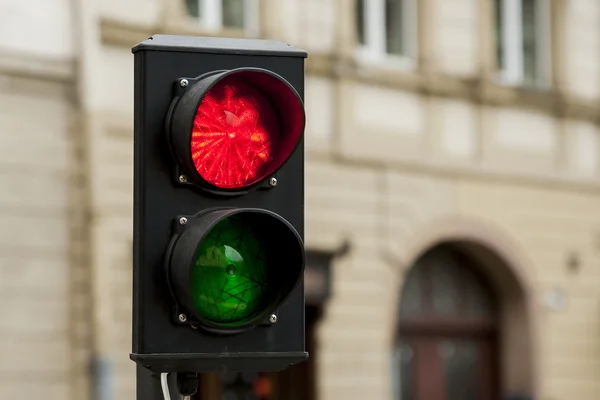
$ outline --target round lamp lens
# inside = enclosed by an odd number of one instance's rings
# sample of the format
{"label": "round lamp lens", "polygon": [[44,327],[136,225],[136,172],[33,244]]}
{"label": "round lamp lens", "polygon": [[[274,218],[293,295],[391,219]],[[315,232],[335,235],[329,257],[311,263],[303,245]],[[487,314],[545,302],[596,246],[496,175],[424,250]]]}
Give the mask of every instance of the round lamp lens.
{"label": "round lamp lens", "polygon": [[268,318],[297,287],[304,269],[304,248],[301,237],[291,224],[280,216],[267,210],[248,209],[218,209],[200,214],[187,223],[181,235],[175,236],[169,259],[170,288],[180,304],[186,308],[193,320],[206,329],[220,332],[250,329]]}
{"label": "round lamp lens", "polygon": [[280,129],[277,114],[270,103],[257,89],[232,75],[217,82],[205,95],[198,108],[194,121],[191,142],[192,159],[196,169],[205,181],[219,188],[229,189],[245,187],[265,178],[271,169],[274,158],[280,150]]}
{"label": "round lamp lens", "polygon": [[234,215],[218,222],[209,232],[198,248],[192,269],[191,286],[192,302],[197,312],[205,318],[216,324],[224,324],[233,325],[247,321],[267,307],[274,296],[273,287],[269,280],[269,256],[264,242],[260,241],[260,234],[242,217]]}

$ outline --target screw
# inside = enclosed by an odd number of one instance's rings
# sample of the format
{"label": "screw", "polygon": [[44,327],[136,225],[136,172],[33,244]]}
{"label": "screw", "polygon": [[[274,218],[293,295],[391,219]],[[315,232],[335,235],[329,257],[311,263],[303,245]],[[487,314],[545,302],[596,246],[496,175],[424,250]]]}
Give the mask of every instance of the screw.
{"label": "screw", "polygon": [[180,175],[179,178],[179,182],[184,183],[188,182],[187,181],[187,176],[183,175]]}
{"label": "screw", "polygon": [[187,87],[189,83],[190,82],[186,79],[181,79],[180,82],[180,86],[183,88]]}
{"label": "screw", "polygon": [[186,225],[188,221],[186,217],[181,217],[179,220],[180,225]]}
{"label": "screw", "polygon": [[181,313],[180,315],[179,313],[178,320],[183,323],[187,321],[187,316],[185,314]]}
{"label": "screw", "polygon": [[269,317],[269,322],[273,324],[277,322],[277,316],[275,314],[271,314]]}
{"label": "screw", "polygon": [[272,177],[269,182],[270,186],[274,187],[276,186],[278,182],[276,178],[274,177]]}

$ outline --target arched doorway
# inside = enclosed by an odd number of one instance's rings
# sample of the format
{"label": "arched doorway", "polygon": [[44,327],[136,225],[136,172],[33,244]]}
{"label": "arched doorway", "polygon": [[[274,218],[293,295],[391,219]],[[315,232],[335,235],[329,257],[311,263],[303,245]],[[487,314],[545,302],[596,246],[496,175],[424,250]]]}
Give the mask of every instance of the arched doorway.
{"label": "arched doorway", "polygon": [[393,357],[394,400],[499,400],[499,361],[500,316],[498,298],[490,283],[480,273],[481,269],[467,253],[452,245],[439,245],[425,253],[413,266],[407,274],[401,296],[399,324]]}

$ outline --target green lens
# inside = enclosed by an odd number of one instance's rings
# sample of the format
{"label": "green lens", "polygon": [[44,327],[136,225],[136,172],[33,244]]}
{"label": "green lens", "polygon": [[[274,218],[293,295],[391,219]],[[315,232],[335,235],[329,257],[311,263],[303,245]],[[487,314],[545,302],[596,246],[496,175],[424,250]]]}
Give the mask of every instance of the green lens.
{"label": "green lens", "polygon": [[268,278],[268,261],[256,225],[242,217],[235,215],[218,222],[208,233],[197,250],[191,276],[191,291],[192,301],[197,313],[213,323],[229,326],[242,325],[265,309],[273,298]]}

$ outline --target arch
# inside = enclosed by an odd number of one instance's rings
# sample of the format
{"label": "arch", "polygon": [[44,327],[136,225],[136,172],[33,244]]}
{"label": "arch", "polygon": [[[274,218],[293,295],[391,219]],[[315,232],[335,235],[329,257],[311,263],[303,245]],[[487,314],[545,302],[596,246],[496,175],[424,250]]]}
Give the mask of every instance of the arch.
{"label": "arch", "polygon": [[[482,273],[489,281],[499,300],[500,309],[501,351],[500,379],[503,395],[526,395],[536,397],[538,390],[538,351],[536,338],[538,330],[538,325],[533,286],[530,276],[530,261],[523,251],[504,234],[484,221],[456,218],[438,221],[424,229],[406,248],[405,256],[401,262],[404,277],[417,260],[433,249],[441,245],[451,245],[472,259]],[[398,298],[401,298],[404,283],[398,292]],[[396,327],[399,322],[396,312]]]}

